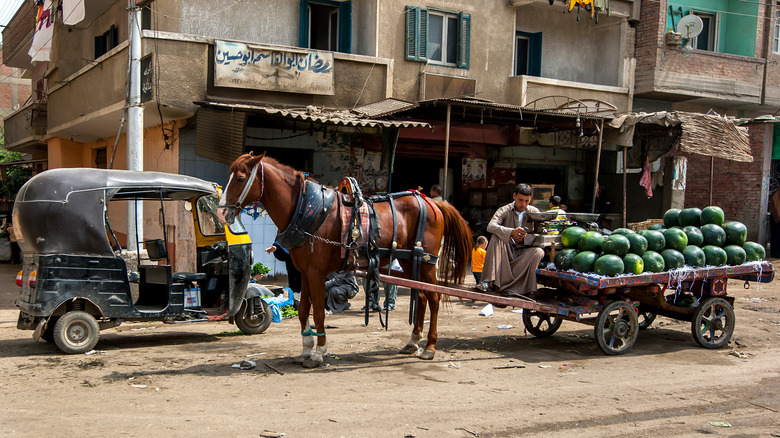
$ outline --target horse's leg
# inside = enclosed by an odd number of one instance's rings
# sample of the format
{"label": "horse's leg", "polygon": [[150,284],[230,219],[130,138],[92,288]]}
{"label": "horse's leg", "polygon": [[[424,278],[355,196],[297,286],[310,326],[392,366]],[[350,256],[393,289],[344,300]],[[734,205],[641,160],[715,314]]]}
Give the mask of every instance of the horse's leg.
{"label": "horse's leg", "polygon": [[430,305],[430,320],[426,346],[420,358],[426,360],[431,360],[434,358],[436,350],[435,349],[438,337],[437,328],[437,323],[440,300],[440,294],[433,292],[427,292],[426,296]]}
{"label": "horse's leg", "polygon": [[423,292],[418,289],[417,294],[418,305],[416,318],[410,340],[399,352],[401,354],[415,354],[419,349],[419,342],[422,338],[422,332],[425,318],[426,300]]}
{"label": "horse's leg", "polygon": [[313,353],[315,342],[313,336],[303,333],[308,333],[310,329],[309,322],[309,315],[311,307],[311,302],[308,283],[306,276],[302,276],[301,293],[298,310],[298,315],[301,326],[302,341],[303,347],[301,355],[295,358],[294,363],[300,365],[310,358]]}
{"label": "horse's leg", "polygon": [[317,344],[310,357],[303,362],[304,368],[315,368],[321,365],[327,352],[327,343],[325,333],[325,278],[319,278],[309,282],[310,299],[312,306],[312,314],[316,330],[316,334],[313,333],[310,338],[316,337]]}

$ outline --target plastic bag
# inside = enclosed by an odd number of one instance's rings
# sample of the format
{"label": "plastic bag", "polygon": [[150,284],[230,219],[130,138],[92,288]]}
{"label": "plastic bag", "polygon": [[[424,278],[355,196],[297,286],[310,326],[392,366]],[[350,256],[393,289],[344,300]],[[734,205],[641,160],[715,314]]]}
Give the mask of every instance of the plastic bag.
{"label": "plastic bag", "polygon": [[272,320],[274,323],[278,323],[282,321],[281,314],[281,308],[288,305],[294,305],[294,295],[291,289],[285,286],[284,291],[286,292],[277,296],[267,296],[262,298],[269,306],[271,310],[272,316]]}

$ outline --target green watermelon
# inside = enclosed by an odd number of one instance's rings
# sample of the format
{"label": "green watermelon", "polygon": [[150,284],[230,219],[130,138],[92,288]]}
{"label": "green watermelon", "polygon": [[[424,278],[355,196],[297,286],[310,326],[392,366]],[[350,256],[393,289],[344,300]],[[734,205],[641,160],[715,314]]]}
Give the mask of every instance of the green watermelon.
{"label": "green watermelon", "polygon": [[645,272],[650,272],[657,273],[665,271],[665,261],[663,257],[659,253],[654,251],[648,250],[642,256],[644,264]]}
{"label": "green watermelon", "polygon": [[597,253],[601,252],[602,245],[604,238],[604,236],[598,232],[594,231],[587,231],[581,236],[579,240],[578,247],[580,251],[591,251]]}
{"label": "green watermelon", "polygon": [[664,235],[661,231],[657,230],[646,230],[641,236],[645,237],[648,243],[647,250],[658,252],[660,253],[665,248],[666,244]]}
{"label": "green watermelon", "polygon": [[565,248],[578,248],[579,239],[586,231],[585,229],[577,226],[573,226],[565,229],[561,234],[561,242]]}
{"label": "green watermelon", "polygon": [[627,228],[619,228],[612,231],[613,236],[615,234],[627,235],[626,236],[630,234],[635,234],[635,232],[634,231]]}
{"label": "green watermelon", "polygon": [[757,261],[766,259],[766,254],[765,250],[762,245],[757,243],[748,241],[743,244],[742,246],[746,253],[746,261]]}
{"label": "green watermelon", "polygon": [[641,256],[633,253],[629,253],[623,257],[624,273],[629,274],[635,275],[640,274],[644,271],[644,262]]}
{"label": "green watermelon", "polygon": [[646,251],[648,246],[648,242],[646,238],[639,234],[634,233],[626,236],[630,243],[630,247],[629,252],[640,256]]}
{"label": "green watermelon", "polygon": [[666,229],[666,228],[664,224],[654,224],[650,226],[647,228],[650,230],[662,230]]}
{"label": "green watermelon", "polygon": [[706,258],[704,253],[702,249],[697,246],[693,245],[689,245],[682,251],[685,261],[685,265],[693,267],[704,267],[706,264]]}
{"label": "green watermelon", "polygon": [[629,239],[625,236],[618,234],[613,234],[604,238],[601,246],[603,254],[614,254],[622,258],[626,253],[627,254],[630,248],[630,243]]}
{"label": "green watermelon", "polygon": [[672,228],[665,230],[663,234],[666,242],[666,249],[674,249],[678,251],[682,251],[688,244],[688,239],[686,233],[682,229],[678,228]]}
{"label": "green watermelon", "polygon": [[695,208],[686,208],[681,211],[678,216],[678,222],[681,227],[691,226],[695,226],[697,227],[701,225],[701,214],[702,210]]}
{"label": "green watermelon", "polygon": [[724,223],[722,227],[726,234],[726,240],[725,245],[733,245],[742,246],[746,242],[747,234],[747,230],[746,226],[742,223],[737,221],[731,221]]}
{"label": "green watermelon", "polygon": [[702,210],[701,215],[701,225],[710,224],[714,224],[719,226],[723,225],[724,221],[724,214],[723,210],[719,207],[715,206],[708,206]]}
{"label": "green watermelon", "polygon": [[711,245],[707,245],[702,248],[705,254],[706,262],[707,266],[721,266],[726,264],[727,260],[727,255],[724,249],[718,246]]}
{"label": "green watermelon", "polygon": [[624,270],[624,266],[622,258],[613,254],[607,254],[598,258],[595,262],[593,268],[594,272],[599,275],[611,277],[617,275],[622,274]]}
{"label": "green watermelon", "polygon": [[725,232],[723,228],[718,225],[714,224],[704,224],[700,229],[703,235],[703,241],[702,245],[706,246],[709,245],[721,247],[725,242],[727,237]]}
{"label": "green watermelon", "polygon": [[701,246],[703,242],[703,235],[700,229],[694,226],[685,226],[683,229],[688,239],[688,245]]}
{"label": "green watermelon", "polygon": [[674,249],[669,248],[664,250],[661,254],[663,258],[666,270],[670,270],[680,268],[685,265],[685,259],[682,253]]}
{"label": "green watermelon", "polygon": [[679,225],[678,217],[681,211],[680,209],[673,208],[666,211],[663,217],[664,225],[666,228],[670,228],[670,227]]}
{"label": "green watermelon", "polygon": [[572,268],[572,265],[574,258],[579,252],[578,250],[572,248],[568,248],[562,250],[557,253],[554,259],[554,264],[558,270],[566,271]]}
{"label": "green watermelon", "polygon": [[584,273],[588,273],[593,271],[593,267],[596,261],[600,257],[595,252],[589,251],[582,251],[575,256],[572,263],[572,269],[578,272]]}
{"label": "green watermelon", "polygon": [[746,252],[741,246],[735,245],[729,245],[724,248],[727,258],[727,264],[734,266],[740,265],[744,263],[746,259]]}

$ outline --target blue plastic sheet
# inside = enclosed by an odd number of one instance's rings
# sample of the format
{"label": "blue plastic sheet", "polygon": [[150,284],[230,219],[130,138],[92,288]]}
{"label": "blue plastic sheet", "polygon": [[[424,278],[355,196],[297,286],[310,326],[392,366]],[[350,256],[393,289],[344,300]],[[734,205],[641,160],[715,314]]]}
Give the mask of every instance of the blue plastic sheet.
{"label": "blue plastic sheet", "polygon": [[268,303],[272,313],[272,320],[274,323],[278,323],[282,321],[281,312],[281,308],[288,305],[294,305],[294,296],[293,291],[289,288],[285,286],[284,292],[278,296],[268,296],[261,298],[267,303]]}

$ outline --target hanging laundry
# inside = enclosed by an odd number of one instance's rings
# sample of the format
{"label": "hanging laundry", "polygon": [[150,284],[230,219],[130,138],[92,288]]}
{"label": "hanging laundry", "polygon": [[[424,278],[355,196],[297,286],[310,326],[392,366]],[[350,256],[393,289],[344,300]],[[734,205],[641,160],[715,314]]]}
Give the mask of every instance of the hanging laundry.
{"label": "hanging laundry", "polygon": [[46,0],[39,8],[37,18],[34,38],[28,53],[33,63],[38,62],[49,61],[52,44],[53,34],[52,0]]}
{"label": "hanging laundry", "polygon": [[85,17],[85,7],[84,0],[62,0],[63,23],[66,25],[74,25],[82,21]]}
{"label": "hanging laundry", "polygon": [[646,157],[644,169],[642,175],[640,179],[640,185],[644,188],[647,198],[651,198],[653,195],[651,184],[652,184],[652,178],[650,168],[650,164],[649,159],[650,158]]}
{"label": "hanging laundry", "polygon": [[579,19],[579,7],[587,8],[585,7],[590,6],[590,15],[592,19],[594,17],[595,9],[593,5],[593,0],[569,0],[569,12],[572,11],[575,5],[578,6],[578,21]]}

